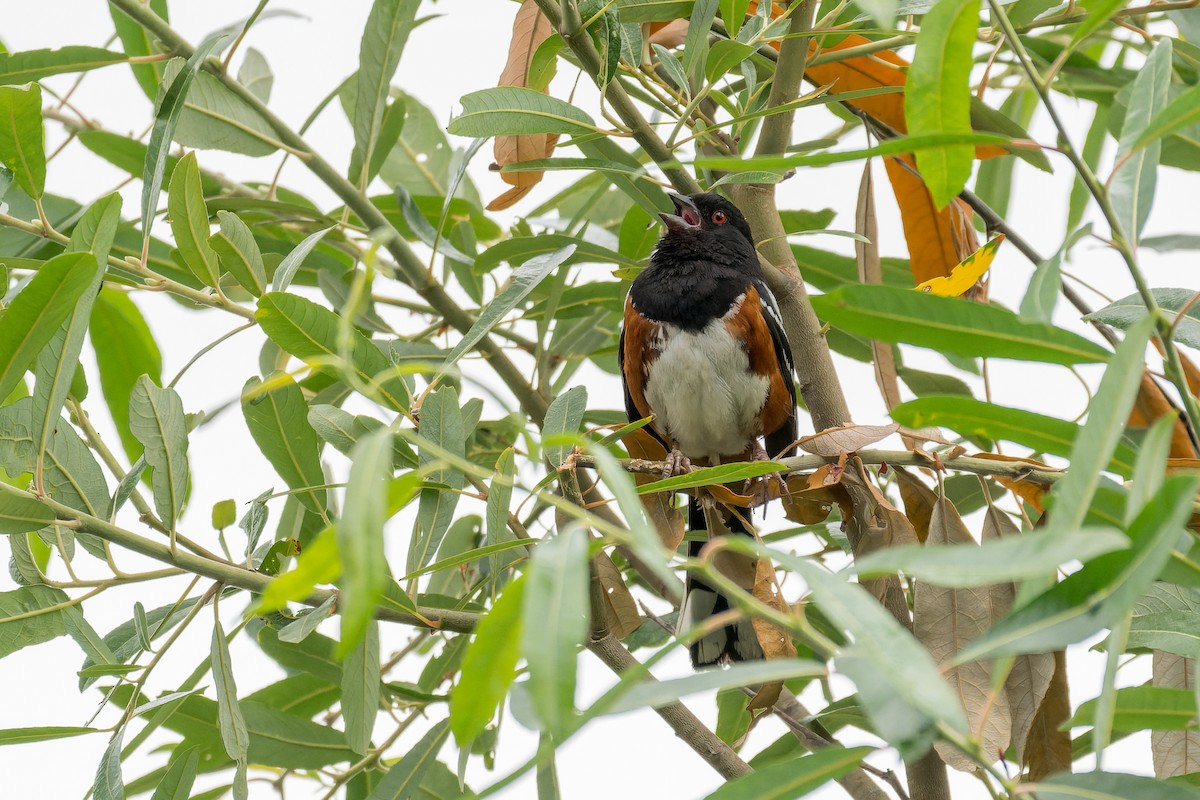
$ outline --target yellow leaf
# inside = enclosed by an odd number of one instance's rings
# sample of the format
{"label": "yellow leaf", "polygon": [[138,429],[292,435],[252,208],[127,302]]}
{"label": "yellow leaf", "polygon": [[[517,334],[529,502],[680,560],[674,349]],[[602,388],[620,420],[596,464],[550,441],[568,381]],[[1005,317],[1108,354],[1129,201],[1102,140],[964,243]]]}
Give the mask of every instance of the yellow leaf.
{"label": "yellow leaf", "polygon": [[962,295],[977,283],[990,267],[998,248],[1005,238],[1001,233],[952,269],[950,276],[936,277],[920,284],[917,289],[924,292],[944,297],[957,297]]}

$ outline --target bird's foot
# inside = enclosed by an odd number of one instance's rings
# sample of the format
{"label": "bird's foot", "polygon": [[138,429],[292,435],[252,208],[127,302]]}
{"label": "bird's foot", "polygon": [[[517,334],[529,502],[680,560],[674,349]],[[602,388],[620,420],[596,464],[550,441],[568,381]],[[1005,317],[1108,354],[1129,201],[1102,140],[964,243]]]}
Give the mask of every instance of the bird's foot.
{"label": "bird's foot", "polygon": [[[764,506],[772,497],[772,485],[776,489],[774,496],[781,497],[788,493],[785,481],[781,473],[773,472],[765,475],[758,479],[750,478],[745,483],[744,492],[752,497],[752,507]],[[772,460],[770,455],[760,443],[755,440],[751,452],[751,462]]]}
{"label": "bird's foot", "polygon": [[664,480],[673,476],[685,474],[691,471],[692,466],[689,458],[684,455],[677,449],[672,449],[667,455],[664,461],[664,466],[662,476]]}

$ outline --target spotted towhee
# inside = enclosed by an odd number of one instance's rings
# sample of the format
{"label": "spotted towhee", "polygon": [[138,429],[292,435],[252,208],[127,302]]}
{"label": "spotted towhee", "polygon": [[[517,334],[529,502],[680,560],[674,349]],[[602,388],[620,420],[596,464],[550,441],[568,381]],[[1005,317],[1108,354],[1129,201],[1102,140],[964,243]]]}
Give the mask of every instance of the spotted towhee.
{"label": "spotted towhee", "polygon": [[[687,197],[671,194],[677,213],[660,215],[667,229],[657,244],[646,269],[635,278],[627,299],[618,355],[622,371],[627,414],[631,421],[654,415],[648,430],[667,448],[666,474],[686,471],[693,462],[704,465],[781,456],[797,439],[796,397],[791,353],[776,302],[766,284],[747,221],[735,206],[716,194],[698,194]],[[750,621],[743,621],[702,637],[690,649],[695,667],[763,657]],[[684,631],[731,607],[727,599],[711,587],[690,576],[679,628]],[[689,507],[689,527],[694,530],[707,528],[700,505],[693,499]],[[732,515],[728,523],[732,532],[747,533],[743,521]],[[693,541],[689,546],[690,555],[697,556],[705,542]]]}

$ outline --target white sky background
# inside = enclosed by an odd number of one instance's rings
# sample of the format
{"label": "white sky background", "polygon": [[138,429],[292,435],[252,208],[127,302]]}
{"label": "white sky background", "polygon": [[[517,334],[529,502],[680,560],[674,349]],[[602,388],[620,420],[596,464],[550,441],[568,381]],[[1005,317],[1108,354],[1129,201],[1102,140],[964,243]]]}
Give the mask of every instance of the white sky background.
{"label": "white sky background", "polygon": [[[559,751],[558,766],[564,798],[654,797],[696,799],[715,788],[720,779],[650,711],[595,722]],[[423,11],[441,15],[414,32],[393,83],[427,104],[444,124],[462,94],[494,85],[505,60],[515,3],[504,0],[442,0]],[[243,43],[263,51],[276,77],[270,106],[296,128],[316,103],[357,67],[358,44],[370,4],[367,0],[324,2],[279,1],[270,8],[294,10],[308,17],[261,20]],[[97,706],[98,692],[75,693],[82,653],[65,637],[0,660],[0,727],[85,724]],[[213,502],[232,496],[241,505],[280,480],[256,451],[227,446],[246,442],[242,417],[235,407],[191,439],[193,493],[182,527],[196,540],[214,542],[208,515]],[[75,798],[85,794],[106,743],[100,735],[0,750],[0,769],[10,798]],[[113,27],[102,0],[43,0],[36,4],[9,4],[0,36],[11,51],[105,42]],[[1009,222],[1047,256],[1061,245],[1071,173],[1063,157],[1050,153],[1057,174],[1050,177],[1019,162]],[[994,402],[1069,417],[1083,410],[1087,398],[1077,380],[1059,366],[991,362]],[[254,329],[217,348],[190,371],[179,386],[188,411],[211,409],[235,398],[246,377],[256,373],[261,334]],[[229,315],[213,311],[184,313],[167,297],[146,293],[135,296],[164,352],[164,376],[173,376],[197,349],[238,324]],[[141,133],[153,110],[123,65],[89,75],[72,99],[79,109],[115,131]],[[781,208],[836,208],[835,228],[852,228],[861,163],[802,171],[780,187]],[[110,191],[127,177],[74,143],[49,165],[48,191],[87,201]],[[1195,231],[1196,175],[1164,168],[1146,235]],[[150,608],[174,600],[187,583],[176,581],[109,592],[86,605],[88,619],[102,634],[129,617],[137,599]],[[172,25],[192,42],[251,13],[252,1],[175,2],[171,5]],[[1095,242],[1083,242],[1068,268],[1116,299],[1135,290],[1119,258]],[[152,695],[171,689],[207,655],[210,627],[199,619],[156,671],[149,688]],[[839,359],[839,373],[857,423],[887,422],[869,366]],[[354,143],[349,125],[335,102],[306,135],[311,146],[342,170]],[[992,298],[1013,308],[1019,303],[1033,267],[1008,244],[993,265]],[[473,789],[481,788],[531,755],[537,741],[510,718],[504,727],[497,773],[486,774],[475,758],[468,776]],[[233,653],[241,695],[281,678],[283,673],[248,640],[237,641]],[[1145,250],[1142,263],[1153,286],[1197,286],[1194,254],[1166,256]],[[201,152],[202,165],[247,180],[271,181],[280,157],[254,159],[218,152]],[[905,255],[898,214],[881,170],[876,170],[880,241],[884,255]],[[1078,646],[1071,652],[1073,705],[1096,694],[1103,660]],[[1147,735],[1113,745],[1106,760],[1107,768],[1150,773]],[[619,381],[596,370],[584,370],[574,383],[587,382],[592,408],[621,408]],[[281,182],[328,208],[339,202],[293,158]],[[595,697],[615,679],[587,653],[580,657],[582,701]],[[552,172],[539,187],[500,220],[515,219],[579,176]],[[833,117],[819,108],[798,114],[795,141],[817,138],[837,126]],[[507,188],[488,170],[490,145],[473,161],[470,172],[486,201]],[[1078,127],[1071,138],[1080,145],[1093,107],[1057,96],[1058,108]],[[749,756],[781,734],[781,726],[768,720],[754,734],[744,755]],[[139,754],[125,764],[129,781],[163,762],[165,756]],[[956,798],[986,797],[976,780],[952,772]],[[936,371],[946,369],[941,357],[909,349],[905,363]],[[1145,658],[1120,672],[1122,685],[1136,685],[1150,676]],[[852,240],[825,236],[804,243],[852,255]],[[689,671],[681,649],[655,671],[662,677]],[[1091,335],[1064,301],[1059,303],[1058,324]],[[712,699],[700,697],[687,704],[708,723],[716,722]],[[533,797],[533,781],[526,778],[498,795],[507,798]],[[384,648],[402,646],[410,631],[385,625]],[[126,219],[137,213],[139,181],[124,188]],[[564,64],[553,90],[560,97],[569,93],[573,70]],[[594,87],[583,82],[575,101],[593,109]],[[1039,123],[1032,132],[1039,141],[1054,142],[1054,131]],[[61,127],[48,124],[48,151],[61,142]],[[224,616],[228,628],[243,605],[227,600]],[[394,552],[405,545],[403,525],[392,524]],[[252,797],[278,796],[263,783],[252,783]],[[97,426],[113,442],[110,422],[97,413]],[[886,751],[871,758],[881,768],[895,762]],[[48,84],[63,90],[74,76],[59,76]],[[13,588],[5,570],[0,570],[0,590]],[[88,364],[94,395],[100,394],[93,366]],[[127,569],[140,568],[137,558],[122,558]],[[837,788],[813,797],[844,797]],[[1100,372],[1083,368],[1093,386]],[[442,759],[456,763],[450,744]],[[111,709],[96,724],[112,724]],[[802,587],[790,585],[789,596],[794,599]],[[1097,308],[1105,303],[1084,292]]]}

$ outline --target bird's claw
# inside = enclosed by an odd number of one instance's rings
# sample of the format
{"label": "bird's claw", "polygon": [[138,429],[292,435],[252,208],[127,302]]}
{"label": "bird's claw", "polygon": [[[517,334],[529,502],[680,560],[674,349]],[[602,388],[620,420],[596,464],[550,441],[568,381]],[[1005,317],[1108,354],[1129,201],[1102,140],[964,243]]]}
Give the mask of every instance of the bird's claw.
{"label": "bird's claw", "polygon": [[[744,487],[744,493],[752,496],[752,507],[764,505],[772,498],[771,487],[773,483],[777,490],[777,496],[782,497],[788,493],[786,483],[782,474],[778,472],[765,474],[759,479],[751,478],[746,480]],[[771,460],[770,456],[760,443],[754,442],[751,454],[751,462]]]}
{"label": "bird's claw", "polygon": [[691,471],[692,466],[689,458],[684,455],[677,449],[672,449],[667,455],[664,461],[662,476],[664,480],[677,475],[685,474]]}

